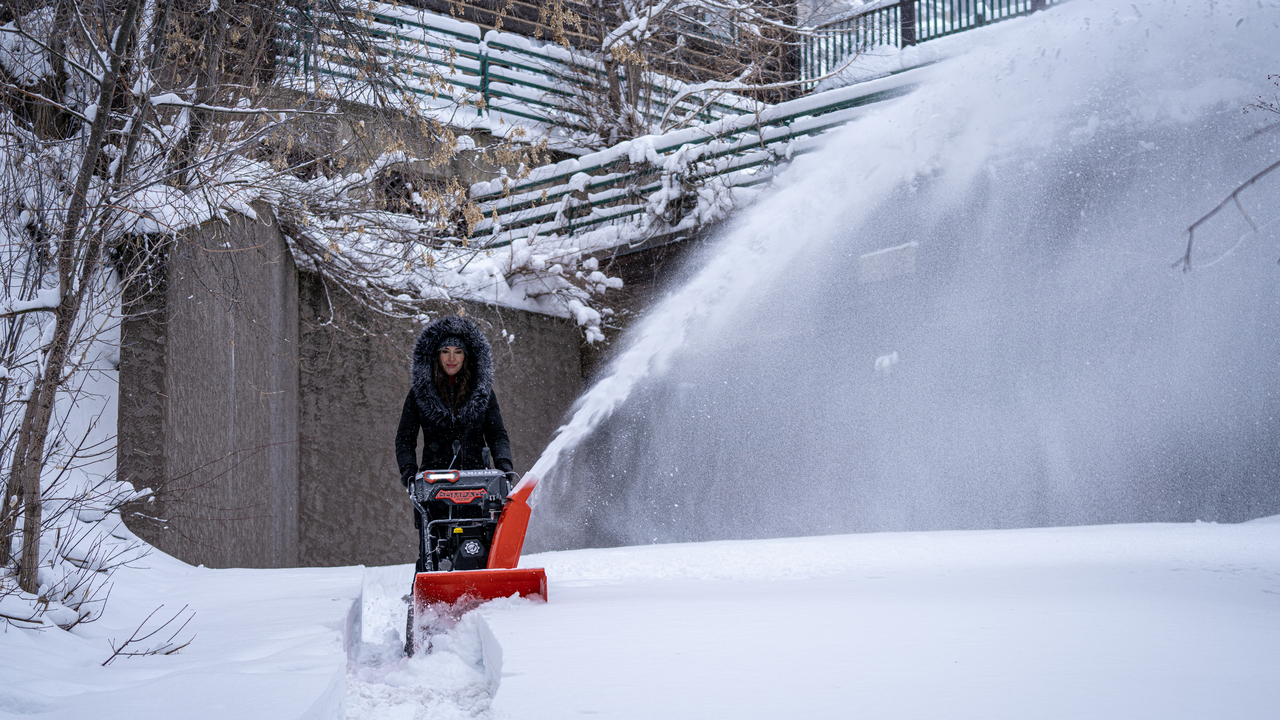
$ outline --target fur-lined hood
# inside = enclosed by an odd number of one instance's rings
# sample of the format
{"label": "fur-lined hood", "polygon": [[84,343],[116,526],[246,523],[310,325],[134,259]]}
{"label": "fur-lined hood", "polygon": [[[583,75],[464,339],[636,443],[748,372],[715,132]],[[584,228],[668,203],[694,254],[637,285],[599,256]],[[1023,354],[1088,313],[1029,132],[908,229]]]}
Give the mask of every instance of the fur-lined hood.
{"label": "fur-lined hood", "polygon": [[447,425],[455,419],[440,398],[432,378],[432,363],[442,340],[455,336],[462,339],[467,362],[475,383],[472,392],[459,410],[456,420],[464,426],[480,422],[487,409],[492,389],[493,363],[490,345],[475,323],[465,317],[450,316],[439,319],[427,326],[418,337],[413,352],[411,371],[412,388],[421,419],[432,424]]}

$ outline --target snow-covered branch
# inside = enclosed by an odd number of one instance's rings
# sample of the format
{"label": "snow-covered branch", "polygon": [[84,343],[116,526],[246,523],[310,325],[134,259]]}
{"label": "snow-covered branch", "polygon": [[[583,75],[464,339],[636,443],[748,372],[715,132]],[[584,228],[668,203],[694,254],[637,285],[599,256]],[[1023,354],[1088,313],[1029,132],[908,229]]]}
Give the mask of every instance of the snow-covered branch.
{"label": "snow-covered branch", "polygon": [[38,291],[37,296],[32,300],[6,299],[0,300],[0,319],[11,318],[21,314],[43,311],[51,312],[56,310],[60,302],[60,294],[57,288],[47,288]]}

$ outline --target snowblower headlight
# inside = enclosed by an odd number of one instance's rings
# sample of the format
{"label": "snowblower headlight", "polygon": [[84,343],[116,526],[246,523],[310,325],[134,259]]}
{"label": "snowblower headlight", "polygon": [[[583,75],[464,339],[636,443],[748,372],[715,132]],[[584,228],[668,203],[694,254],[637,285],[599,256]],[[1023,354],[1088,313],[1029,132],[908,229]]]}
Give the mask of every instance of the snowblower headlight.
{"label": "snowblower headlight", "polygon": [[459,470],[448,471],[426,472],[422,476],[426,482],[432,484],[439,482],[444,482],[453,483],[457,482],[460,476]]}

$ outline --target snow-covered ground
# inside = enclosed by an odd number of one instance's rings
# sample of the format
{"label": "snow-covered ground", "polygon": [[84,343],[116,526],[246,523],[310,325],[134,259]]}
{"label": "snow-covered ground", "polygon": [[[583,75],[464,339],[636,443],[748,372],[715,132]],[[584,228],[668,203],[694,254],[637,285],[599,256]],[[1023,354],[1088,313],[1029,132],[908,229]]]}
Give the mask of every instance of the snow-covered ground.
{"label": "snow-covered ground", "polygon": [[[0,640],[0,716],[51,718],[346,718],[353,720],[448,718],[808,718],[1258,718],[1275,716],[1280,699],[1280,517],[1234,525],[1160,524],[963,532],[895,533],[661,545],[549,553],[527,557],[524,564],[548,569],[550,602],[508,599],[484,606],[432,641],[432,652],[408,660],[401,654],[409,567],[278,570],[192,569],[158,555],[149,570],[123,570],[104,619],[69,632],[8,629]],[[105,668],[110,638],[126,638],[146,613],[163,602],[167,613],[189,604],[195,615],[183,635],[194,641],[175,655],[119,658]]]}
{"label": "snow-covered ground", "polygon": [[1198,523],[965,532],[896,533],[656,546],[550,553],[529,558],[548,567],[550,602],[545,606],[492,607],[480,611],[502,650],[502,678],[492,706],[496,718],[606,717],[845,718],[1237,718],[1274,716],[1280,706],[1280,518],[1232,526]]}
{"label": "snow-covered ground", "polygon": [[[361,569],[214,570],[191,567],[158,552],[114,573],[112,592],[101,619],[64,631],[54,627],[31,629],[0,625],[0,717],[79,718],[308,718],[340,717],[348,652],[343,642],[358,636],[347,627],[359,622]],[[159,628],[157,634],[126,647],[127,652],[158,648],[172,640],[172,646],[191,643],[171,655],[121,656],[102,665],[140,627],[139,637]]]}

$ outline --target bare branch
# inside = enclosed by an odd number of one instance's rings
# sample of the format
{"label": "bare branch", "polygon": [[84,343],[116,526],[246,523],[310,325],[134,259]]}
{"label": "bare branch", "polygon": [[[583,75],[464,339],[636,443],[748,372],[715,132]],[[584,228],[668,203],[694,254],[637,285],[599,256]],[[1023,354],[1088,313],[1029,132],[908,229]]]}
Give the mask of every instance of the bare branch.
{"label": "bare branch", "polygon": [[1190,272],[1192,268],[1191,259],[1195,230],[1214,216],[1230,203],[1234,203],[1246,221],[1256,233],[1257,227],[1253,221],[1244,210],[1239,200],[1239,194],[1265,176],[1280,167],[1280,161],[1277,161],[1237,187],[1213,209],[1191,224],[1186,231],[1188,238],[1186,249],[1184,256],[1172,264],[1175,268],[1181,266],[1184,272]]}
{"label": "bare branch", "polygon": [[131,651],[129,646],[141,644],[162,633],[179,619],[189,609],[186,605],[166,621],[144,634],[147,623],[165,606],[162,604],[150,613],[124,642],[117,647],[114,640],[108,641],[113,652],[101,665],[106,666],[118,657],[131,657],[174,654],[190,645],[194,640],[194,635],[182,642],[177,641],[178,637],[194,617],[193,611],[169,634],[168,638],[158,644]]}

